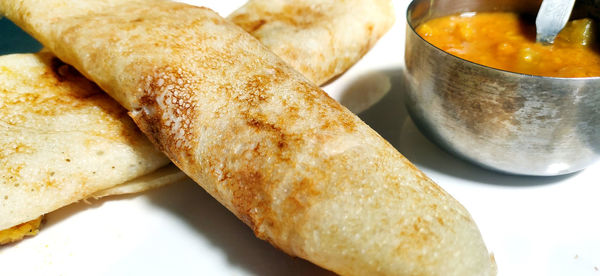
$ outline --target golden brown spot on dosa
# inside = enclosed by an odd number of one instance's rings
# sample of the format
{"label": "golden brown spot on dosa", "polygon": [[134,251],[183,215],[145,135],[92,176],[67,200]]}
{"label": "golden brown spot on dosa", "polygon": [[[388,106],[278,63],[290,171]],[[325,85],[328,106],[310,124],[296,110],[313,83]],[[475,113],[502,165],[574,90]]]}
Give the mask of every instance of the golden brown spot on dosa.
{"label": "golden brown spot on dosa", "polygon": [[188,152],[193,145],[194,140],[191,136],[192,120],[195,116],[194,105],[189,99],[195,94],[192,89],[193,81],[189,76],[189,74],[180,68],[174,68],[167,67],[157,69],[142,80],[141,86],[144,94],[139,101],[139,108],[135,111],[141,113],[139,118],[134,117],[138,124],[149,137],[152,142],[157,145],[162,151],[166,151],[168,155],[173,156],[172,149],[180,149],[184,152]]}
{"label": "golden brown spot on dosa", "polygon": [[279,22],[299,28],[305,28],[306,26],[322,20],[321,18],[325,16],[323,13],[309,6],[293,5],[286,5],[279,11],[274,13],[272,12],[265,11],[258,16],[259,19],[253,21],[247,14],[242,14],[232,17],[231,20],[248,32],[253,33],[259,30],[266,22]]}

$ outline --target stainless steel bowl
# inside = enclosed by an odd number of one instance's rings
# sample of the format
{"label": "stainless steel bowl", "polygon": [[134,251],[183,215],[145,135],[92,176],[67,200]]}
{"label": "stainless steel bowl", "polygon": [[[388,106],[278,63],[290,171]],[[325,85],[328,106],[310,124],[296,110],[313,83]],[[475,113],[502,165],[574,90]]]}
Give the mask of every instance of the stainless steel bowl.
{"label": "stainless steel bowl", "polygon": [[407,16],[406,52],[405,56],[407,76],[409,87],[405,101],[411,117],[422,132],[441,147],[461,157],[484,167],[512,174],[529,175],[559,175],[578,171],[595,162],[600,155],[600,78],[560,78],[533,76],[495,69],[470,62],[447,53],[428,43],[414,31],[418,25],[432,18],[465,12],[510,11],[535,14],[542,1],[512,0],[415,0],[409,5]]}

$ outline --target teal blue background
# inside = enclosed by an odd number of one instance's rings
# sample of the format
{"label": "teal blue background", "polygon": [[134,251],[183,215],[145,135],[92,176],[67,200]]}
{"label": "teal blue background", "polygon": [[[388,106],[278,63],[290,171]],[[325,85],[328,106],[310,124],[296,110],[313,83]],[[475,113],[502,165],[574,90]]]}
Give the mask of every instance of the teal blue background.
{"label": "teal blue background", "polygon": [[30,53],[39,51],[42,47],[41,44],[19,28],[6,18],[0,18],[0,55],[12,53]]}

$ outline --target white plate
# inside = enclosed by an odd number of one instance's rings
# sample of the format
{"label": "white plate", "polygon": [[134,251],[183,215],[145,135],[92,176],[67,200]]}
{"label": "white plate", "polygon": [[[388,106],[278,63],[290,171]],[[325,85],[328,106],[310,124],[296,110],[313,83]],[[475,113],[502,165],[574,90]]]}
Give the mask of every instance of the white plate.
{"label": "white plate", "polygon": [[[600,275],[600,163],[578,173],[560,177],[523,177],[503,175],[485,170],[459,160],[439,149],[420,134],[408,116],[402,102],[404,85],[402,81],[406,1],[398,0],[396,4],[397,20],[395,25],[362,60],[345,74],[324,88],[333,97],[360,113],[360,117],[464,205],[471,213],[480,228],[489,249],[494,253],[499,269],[499,275]],[[329,273],[305,261],[287,256],[266,243],[255,238],[250,230],[195,184],[183,182],[135,196],[125,196],[71,205],[47,215],[47,223],[38,236],[0,249],[0,275],[6,275],[316,275]],[[37,46],[29,40],[22,41],[14,39],[10,26],[3,23],[0,27],[0,52],[25,52],[35,50]],[[228,1],[186,1],[207,6],[225,15],[243,4],[244,0]]]}

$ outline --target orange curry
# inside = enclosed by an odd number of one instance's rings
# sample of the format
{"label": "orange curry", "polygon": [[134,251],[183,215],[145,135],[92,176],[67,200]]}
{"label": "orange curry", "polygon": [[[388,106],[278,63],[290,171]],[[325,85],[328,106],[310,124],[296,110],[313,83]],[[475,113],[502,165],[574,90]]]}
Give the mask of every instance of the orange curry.
{"label": "orange curry", "polygon": [[417,33],[426,40],[444,51],[473,62],[495,68],[526,74],[557,77],[585,77],[600,76],[600,53],[595,45],[593,31],[593,22],[589,19],[582,19],[569,22],[556,39],[553,45],[546,46],[535,42],[535,25],[531,22],[514,13],[492,12],[494,13],[467,13],[459,15],[447,16],[430,20],[417,28]]}

